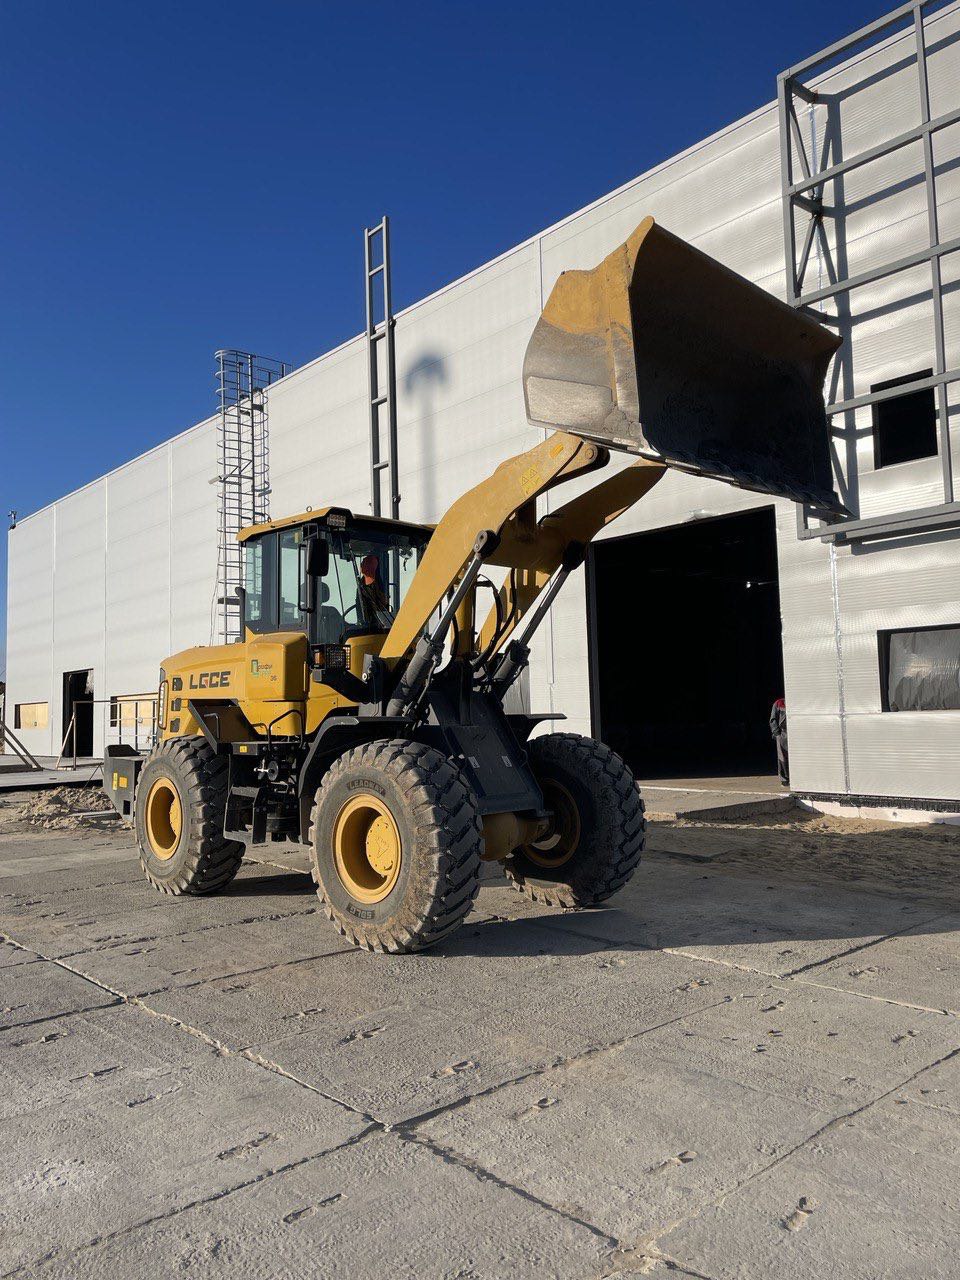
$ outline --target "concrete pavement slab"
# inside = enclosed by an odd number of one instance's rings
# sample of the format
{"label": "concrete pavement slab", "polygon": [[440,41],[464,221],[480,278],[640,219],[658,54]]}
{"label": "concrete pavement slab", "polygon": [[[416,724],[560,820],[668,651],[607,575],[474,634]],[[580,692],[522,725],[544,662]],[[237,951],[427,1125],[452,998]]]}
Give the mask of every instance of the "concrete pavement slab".
{"label": "concrete pavement slab", "polygon": [[34,953],[26,951],[8,943],[0,942],[0,969],[35,961],[37,957]]}
{"label": "concrete pavement slab", "polygon": [[90,949],[71,956],[70,962],[76,969],[128,995],[140,996],[229,976],[241,975],[271,966],[290,964],[346,951],[347,945],[342,937],[325,927],[326,920],[315,906],[298,912],[270,913],[266,916],[193,930],[169,936],[135,938],[128,943]]}
{"label": "concrete pavement slab", "polygon": [[960,1117],[896,1096],[836,1123],[755,1179],[746,1179],[721,1201],[658,1239],[658,1244],[682,1265],[717,1280],[754,1280],[758,1276],[776,1276],[778,1280],[808,1280],[813,1276],[842,1276],[846,1280],[952,1280],[957,1274],[957,1222],[960,1216]]}
{"label": "concrete pavement slab", "polygon": [[468,1280],[581,1280],[604,1273],[612,1242],[562,1211],[444,1159],[420,1146],[389,1134],[371,1137],[218,1200],[216,1204],[175,1214],[28,1271],[33,1276],[71,1275],[71,1280],[114,1280],[116,1276],[209,1275],[240,1280],[360,1280],[361,1276],[413,1280],[440,1277]]}
{"label": "concrete pavement slab", "polygon": [[116,1003],[116,997],[81,977],[51,962],[38,961],[4,968],[0,980],[0,1028],[21,1026],[67,1013],[101,1007]]}
{"label": "concrete pavement slab", "polygon": [[916,1019],[912,1034],[904,1033],[902,1011],[893,1007],[854,1009],[844,996],[778,982],[762,992],[702,1009],[613,1050],[592,1055],[495,1091],[427,1120],[420,1130],[449,1151],[482,1164],[509,1181],[519,1180],[542,1197],[573,1202],[580,1214],[622,1239],[637,1239],[690,1213],[759,1171],[824,1124],[867,1103],[953,1049],[960,1041],[960,1026],[952,1019],[928,1013]]}
{"label": "concrete pavement slab", "polygon": [[[947,1112],[951,1118],[944,1124],[942,1131],[945,1138],[947,1134],[955,1131],[956,1120],[960,1115],[960,1053],[955,1053],[898,1089],[894,1102],[898,1107],[903,1099],[922,1104],[931,1110],[931,1114],[924,1122],[937,1128],[941,1123],[938,1112]],[[919,1113],[912,1109],[909,1114],[913,1122],[920,1123]]]}
{"label": "concrete pavement slab", "polygon": [[79,895],[66,901],[51,895],[9,908],[0,903],[0,926],[9,935],[55,959],[135,942],[156,941],[270,919],[279,921],[317,911],[316,895],[306,890],[301,877],[286,876],[283,888],[277,889],[272,881],[250,894],[242,890],[208,899],[190,896],[172,897],[158,893],[149,885],[121,886],[110,905],[102,911],[97,909],[96,895],[88,899]]}
{"label": "concrete pavement slab", "polygon": [[[362,1132],[366,1122],[314,1092],[236,1056],[226,1054],[140,1010],[124,1007],[57,1023],[64,1035],[44,1041],[8,1038],[1,1049],[23,1106],[0,1123],[0,1140],[9,1172],[0,1191],[0,1267],[5,1272],[52,1251],[67,1251],[87,1241],[217,1195],[268,1172],[334,1147]],[[45,1101],[39,1096],[38,1077],[53,1086]]]}
{"label": "concrete pavement slab", "polygon": [[[355,952],[150,996],[151,1007],[171,1012],[227,1041],[245,1044],[272,1062],[390,1123],[410,1118],[588,1050],[635,1034],[763,985],[745,974],[718,971],[705,988],[697,965],[659,953],[586,948],[576,935],[556,937],[539,921],[466,925],[447,953],[392,959]],[[524,990],[516,990],[516,966],[524,951]]]}
{"label": "concrete pavement slab", "polygon": [[936,917],[920,926],[847,957],[809,970],[804,976],[806,980],[860,995],[960,1013],[960,915],[950,913]]}
{"label": "concrete pavement slab", "polygon": [[647,1042],[707,1073],[728,1076],[747,1087],[806,1102],[810,1107],[839,1113],[861,1106],[952,1050],[960,1041],[960,1022],[940,1014],[852,1000],[841,993],[788,981],[773,983],[758,995],[747,994],[735,1001],[710,1008],[650,1034]]}
{"label": "concrete pavement slab", "polygon": [[536,1197],[558,1203],[629,1244],[710,1203],[737,1179],[760,1171],[775,1157],[830,1121],[832,1112],[736,1081],[728,1075],[672,1058],[643,1036],[633,1042],[505,1088],[429,1120],[418,1130],[454,1157],[477,1163],[505,1181],[522,1183]]}
{"label": "concrete pavement slab", "polygon": [[664,860],[646,860],[631,883],[600,909],[562,914],[555,922],[555,928],[617,942],[668,949],[773,976],[781,976],[811,964],[820,963],[884,936],[916,926],[937,916],[937,908],[893,897],[835,887],[827,896],[822,889],[726,872],[716,866],[678,867]]}

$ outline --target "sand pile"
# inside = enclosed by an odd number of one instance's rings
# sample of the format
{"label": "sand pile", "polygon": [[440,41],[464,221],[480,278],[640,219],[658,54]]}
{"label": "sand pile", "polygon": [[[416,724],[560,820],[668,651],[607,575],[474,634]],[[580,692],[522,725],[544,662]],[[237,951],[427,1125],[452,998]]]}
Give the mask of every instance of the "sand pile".
{"label": "sand pile", "polygon": [[49,830],[78,829],[92,820],[85,815],[91,815],[107,814],[115,812],[111,803],[99,784],[92,785],[79,787],[65,786],[33,792],[18,807],[17,818],[27,825]]}

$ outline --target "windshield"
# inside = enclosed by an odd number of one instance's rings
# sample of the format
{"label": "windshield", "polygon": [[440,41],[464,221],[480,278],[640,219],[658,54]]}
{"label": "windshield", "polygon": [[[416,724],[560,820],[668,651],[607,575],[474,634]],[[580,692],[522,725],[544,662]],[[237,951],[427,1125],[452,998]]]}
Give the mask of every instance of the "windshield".
{"label": "windshield", "polygon": [[356,525],[348,531],[332,533],[329,569],[321,584],[318,608],[318,642],[323,643],[338,643],[354,635],[387,632],[390,627],[415,573],[428,537],[427,532],[396,531]]}

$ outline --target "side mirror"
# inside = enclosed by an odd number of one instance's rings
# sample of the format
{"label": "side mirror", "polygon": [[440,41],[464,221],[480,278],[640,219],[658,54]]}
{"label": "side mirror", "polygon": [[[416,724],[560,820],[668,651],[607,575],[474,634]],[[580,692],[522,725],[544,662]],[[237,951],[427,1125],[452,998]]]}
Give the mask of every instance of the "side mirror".
{"label": "side mirror", "polygon": [[307,614],[315,613],[316,603],[316,585],[318,580],[324,577],[329,567],[329,545],[324,539],[312,534],[299,547],[299,567],[300,595],[298,603],[300,611]]}
{"label": "side mirror", "polygon": [[328,574],[330,549],[327,540],[316,535],[312,535],[306,541],[306,569],[308,574],[321,578]]}
{"label": "side mirror", "polygon": [[241,639],[244,637],[246,620],[246,588],[242,586],[235,587],[235,595],[239,605],[239,610]]}

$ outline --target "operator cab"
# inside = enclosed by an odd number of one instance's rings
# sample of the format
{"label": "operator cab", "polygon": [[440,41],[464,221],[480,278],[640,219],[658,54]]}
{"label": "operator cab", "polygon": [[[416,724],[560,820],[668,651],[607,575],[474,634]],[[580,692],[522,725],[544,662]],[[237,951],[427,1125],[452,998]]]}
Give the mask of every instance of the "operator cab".
{"label": "operator cab", "polygon": [[428,526],[414,525],[373,517],[356,517],[341,507],[298,515],[243,530],[238,538],[245,548],[245,587],[242,595],[244,626],[255,634],[292,630],[306,634],[311,645],[343,645],[356,636],[387,635],[416,571],[433,529]]}

